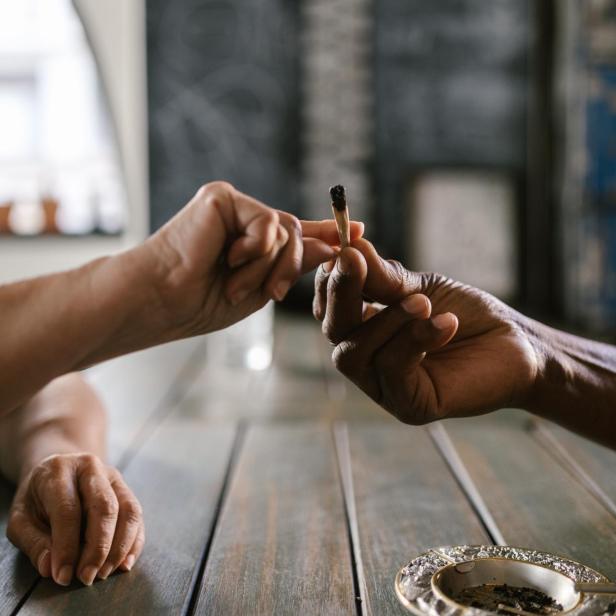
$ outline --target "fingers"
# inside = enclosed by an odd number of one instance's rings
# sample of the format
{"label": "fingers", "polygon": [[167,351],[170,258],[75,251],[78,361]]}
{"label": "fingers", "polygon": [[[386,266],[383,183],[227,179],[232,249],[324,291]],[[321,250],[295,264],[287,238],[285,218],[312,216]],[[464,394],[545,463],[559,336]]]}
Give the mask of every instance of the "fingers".
{"label": "fingers", "polygon": [[310,238],[303,238],[303,257],[301,269],[302,274],[312,271],[320,265],[334,259],[339,252],[321,240]]}
{"label": "fingers", "polygon": [[229,248],[227,257],[230,267],[238,267],[251,260],[264,256],[270,252],[276,240],[279,223],[278,213],[264,204],[242,193],[226,182],[214,182],[201,187],[196,196],[197,202],[204,202],[206,210],[215,210],[222,221],[225,229],[225,235],[229,238],[236,238]]}
{"label": "fingers", "polygon": [[336,261],[330,260],[330,261],[323,263],[317,270],[315,277],[315,291],[313,301],[313,313],[316,319],[320,321],[324,320],[327,303],[327,289],[329,277]]}
{"label": "fingers", "polygon": [[367,273],[367,266],[362,254],[353,248],[345,248],[340,254],[332,271],[328,278],[326,308],[322,328],[325,335],[334,345],[345,338],[357,327],[362,323],[363,311],[363,289]]}
{"label": "fingers", "polygon": [[[108,469],[111,485],[116,495],[119,505],[119,512],[113,542],[106,560],[98,574],[101,579],[105,579],[122,564],[127,562],[131,565],[125,570],[129,570],[140,553],[143,546],[143,517],[141,507],[138,501],[125,483],[120,473],[114,469]],[[138,535],[141,535],[140,543],[137,543]],[[132,557],[132,562],[128,560]]]}
{"label": "fingers", "polygon": [[388,305],[394,304],[411,294],[426,293],[426,284],[425,277],[418,273],[410,271],[397,261],[390,261],[382,259],[372,244],[362,237],[353,242],[353,247],[363,255],[368,267],[368,273],[364,290],[365,295],[376,301]]}
{"label": "fingers", "polygon": [[136,561],[140,556],[142,552],[145,542],[145,536],[144,525],[142,524],[139,529],[137,535],[136,539],[127,557],[122,563],[119,568],[124,571],[130,571]]}
{"label": "fingers", "polygon": [[56,476],[48,481],[42,489],[44,507],[48,512],[52,542],[51,568],[53,578],[59,585],[68,586],[73,578],[75,564],[78,557],[80,546],[81,508],[80,500],[74,476],[69,466],[65,465],[59,466],[63,463],[57,459],[53,461],[58,468]]}
{"label": "fingers", "polygon": [[[277,240],[269,253],[244,265],[231,274],[225,285],[225,295],[230,303],[234,306],[239,305],[251,295],[263,287],[272,269],[273,264],[276,262],[280,249],[285,246],[288,240],[288,233],[284,227],[279,226]],[[262,296],[264,303],[267,298],[268,291],[264,289],[259,295]],[[272,293],[271,287],[268,293]]]}
{"label": "fingers", "polygon": [[108,556],[114,539],[119,512],[119,502],[105,471],[103,464],[95,456],[84,461],[79,473],[79,488],[83,501],[83,509],[86,516],[86,526],[83,549],[77,569],[77,574],[80,580],[86,585],[91,585]]}
{"label": "fingers", "polygon": [[[336,224],[333,218],[319,221],[300,221],[303,235],[304,238],[312,238],[320,240],[331,246],[339,246],[340,240]],[[350,223],[351,241],[356,240],[362,237],[364,232],[364,224],[361,222],[353,221]]]}
{"label": "fingers", "polygon": [[42,577],[46,578],[51,575],[51,537],[41,526],[37,524],[33,516],[28,513],[23,507],[19,506],[12,509],[7,526],[7,536],[13,545],[26,554],[26,555]]}
{"label": "fingers", "polygon": [[422,295],[411,295],[397,305],[388,307],[368,320],[352,334],[334,349],[333,360],[338,370],[376,400],[380,400],[380,388],[373,372],[372,362],[377,351],[391,339],[402,326],[413,320],[429,318],[431,307],[429,299]]}
{"label": "fingers", "polygon": [[440,417],[443,409],[443,395],[439,381],[418,370],[426,355],[446,345],[454,336],[458,327],[458,320],[452,313],[445,313],[428,320],[412,322],[401,328],[398,333],[374,355],[374,365],[380,388],[380,404],[399,419],[407,423],[415,425],[422,424]]}
{"label": "fingers", "polygon": [[265,290],[270,297],[277,301],[282,301],[290,288],[294,284],[301,274],[304,248],[301,227],[298,220],[293,216],[283,212],[279,212],[280,223],[287,233],[288,239],[277,258],[276,263],[268,277]]}

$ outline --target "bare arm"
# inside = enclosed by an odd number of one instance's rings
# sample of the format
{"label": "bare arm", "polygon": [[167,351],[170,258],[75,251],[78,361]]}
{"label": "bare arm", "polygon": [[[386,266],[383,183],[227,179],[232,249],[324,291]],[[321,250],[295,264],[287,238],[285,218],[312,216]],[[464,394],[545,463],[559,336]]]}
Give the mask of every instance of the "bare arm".
{"label": "bare arm", "polygon": [[106,414],[98,398],[88,384],[77,374],[69,374],[52,382],[20,409],[20,413],[12,413],[0,418],[0,473],[17,484],[24,477],[42,460],[52,455],[87,452],[105,459]]}
{"label": "bare arm", "polygon": [[[218,182],[202,187],[188,205],[166,225],[143,244],[130,251],[96,261],[75,270],[0,287],[0,416],[20,406],[54,378],[118,355],[179,338],[201,334],[223,328],[251,314],[271,299],[281,300],[301,273],[334,256],[338,237],[333,221],[301,225],[292,215],[271,209],[224,183]],[[355,238],[362,232],[357,222],[352,229]]]}
{"label": "bare arm", "polygon": [[92,389],[79,375],[69,374],[53,381],[19,410],[0,419],[0,471],[18,485],[10,513],[7,534],[12,543],[24,552],[43,577],[52,576],[57,583],[67,585],[75,574],[84,584],[91,584],[96,576],[105,578],[116,569],[129,570],[140,554],[144,543],[144,528],[140,505],[117,470],[104,464],[106,421],[104,409]]}

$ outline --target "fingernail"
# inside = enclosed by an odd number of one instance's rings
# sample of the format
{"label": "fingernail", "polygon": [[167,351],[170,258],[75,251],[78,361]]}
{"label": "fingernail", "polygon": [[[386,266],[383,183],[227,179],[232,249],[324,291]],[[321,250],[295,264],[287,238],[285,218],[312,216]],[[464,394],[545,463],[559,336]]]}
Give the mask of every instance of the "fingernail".
{"label": "fingernail", "polygon": [[86,586],[90,586],[93,582],[98,572],[98,568],[94,566],[88,566],[83,569],[80,575],[80,579]]}
{"label": "fingernail", "polygon": [[63,586],[68,586],[72,579],[73,573],[73,569],[70,565],[66,565],[61,568],[55,581],[59,584]]}
{"label": "fingernail", "polygon": [[420,295],[411,295],[402,300],[401,303],[402,308],[410,315],[419,315],[425,311],[427,302],[425,297]]}
{"label": "fingernail", "polygon": [[91,565],[84,568],[81,573],[80,579],[84,584],[88,586],[92,584],[98,572],[98,568]]}
{"label": "fingernail", "polygon": [[273,293],[275,300],[280,302],[284,299],[288,292],[291,284],[287,281],[280,281],[275,287]]}
{"label": "fingernail", "polygon": [[131,554],[125,559],[124,563],[124,567],[125,567],[127,571],[130,571],[134,565],[135,561],[135,556]]}
{"label": "fingernail", "polygon": [[50,551],[46,549],[41,553],[37,562],[37,568],[41,576],[45,577],[49,577],[50,555]]}
{"label": "fingernail", "polygon": [[113,570],[113,565],[108,563],[103,566],[98,573],[98,577],[101,579],[105,580],[110,575]]}
{"label": "fingernail", "polygon": [[340,273],[344,275],[350,274],[352,270],[350,262],[343,251],[341,253],[336,263],[337,268]]}
{"label": "fingernail", "polygon": [[440,314],[432,318],[432,323],[435,328],[442,331],[450,329],[452,325],[452,315],[448,313]]}
{"label": "fingernail", "polygon": [[238,290],[232,295],[231,300],[231,305],[236,306],[243,302],[247,297],[249,293],[248,291],[244,290]]}

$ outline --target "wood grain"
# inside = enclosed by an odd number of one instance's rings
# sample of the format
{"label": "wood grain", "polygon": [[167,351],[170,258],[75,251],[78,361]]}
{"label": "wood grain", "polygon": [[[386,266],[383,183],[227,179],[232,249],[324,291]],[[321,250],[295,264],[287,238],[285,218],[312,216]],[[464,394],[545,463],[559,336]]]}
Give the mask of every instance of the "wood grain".
{"label": "wood grain", "polygon": [[547,421],[533,422],[533,435],[538,439],[542,446],[548,449],[560,463],[616,516],[616,451],[607,448],[575,434]]}
{"label": "wood grain", "polygon": [[124,476],[142,503],[146,521],[147,543],[142,557],[130,573],[114,575],[105,582],[98,581],[91,588],[76,584],[65,590],[46,579],[40,583],[19,613],[27,615],[80,614],[155,614],[166,615],[183,613],[188,604],[214,518],[234,439],[235,429],[232,425],[214,427],[200,422],[174,417],[164,422],[127,469]]}
{"label": "wood grain", "polygon": [[353,614],[355,607],[350,551],[342,497],[331,434],[327,426],[291,422],[284,424],[253,426],[249,428],[211,549],[196,607],[195,614]]}
{"label": "wood grain", "polygon": [[27,558],[11,545],[6,536],[6,529],[9,508],[13,498],[14,486],[0,477],[0,614],[9,614],[13,612],[23,598],[39,577],[36,571]]}
{"label": "wood grain", "polygon": [[616,518],[554,459],[552,455],[530,434],[527,416],[519,413],[504,412],[478,419],[449,421],[446,428],[459,455],[503,536],[508,544],[554,552],[580,561],[611,577],[616,577]]}
{"label": "wood grain", "polygon": [[211,419],[318,419],[331,417],[331,406],[327,392],[321,356],[322,346],[325,342],[315,321],[277,314],[276,321],[273,362],[269,369],[262,371],[254,371],[240,366],[231,368],[221,364],[215,355],[209,354],[202,376],[195,380],[188,390],[184,405],[189,412]]}
{"label": "wood grain", "polygon": [[[181,388],[183,383],[189,376],[188,367],[196,349],[203,343],[197,339],[158,347],[106,362],[88,371],[88,379],[97,390],[108,411],[110,426],[110,461],[117,463],[129,444],[133,442],[146,421],[156,412],[164,401],[171,403],[174,386]],[[14,487],[8,482],[0,479],[0,614],[10,613],[38,579],[37,573],[28,560],[11,545],[5,535],[8,512],[13,496]]]}
{"label": "wood grain", "polygon": [[[352,470],[352,484],[359,539],[358,545],[365,583],[364,614],[399,615],[407,614],[394,595],[394,579],[398,570],[416,556],[429,548],[444,545],[468,543],[489,543],[489,539],[425,429],[365,422],[348,425],[348,454]],[[344,439],[339,439],[339,448],[344,449]]]}

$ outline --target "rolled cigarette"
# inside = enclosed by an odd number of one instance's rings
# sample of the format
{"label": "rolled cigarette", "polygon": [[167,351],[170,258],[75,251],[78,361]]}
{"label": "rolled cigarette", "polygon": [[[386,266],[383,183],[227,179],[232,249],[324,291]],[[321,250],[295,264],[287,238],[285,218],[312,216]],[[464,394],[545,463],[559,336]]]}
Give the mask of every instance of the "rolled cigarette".
{"label": "rolled cigarette", "polygon": [[350,227],[345,188],[341,185],[337,185],[330,188],[330,194],[332,202],[332,209],[338,232],[340,239],[340,246],[343,248],[350,246]]}

